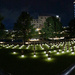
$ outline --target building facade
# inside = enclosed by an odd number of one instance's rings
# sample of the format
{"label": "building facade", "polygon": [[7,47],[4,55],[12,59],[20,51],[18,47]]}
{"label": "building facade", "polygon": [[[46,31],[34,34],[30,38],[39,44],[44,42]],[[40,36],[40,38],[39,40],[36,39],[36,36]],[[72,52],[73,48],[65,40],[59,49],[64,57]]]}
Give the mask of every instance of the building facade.
{"label": "building facade", "polygon": [[[34,25],[34,28],[40,28],[40,29],[44,27],[44,24],[47,18],[52,16],[38,16],[38,19],[33,19],[31,22],[32,25]],[[60,21],[59,15],[56,15],[56,18],[59,18]]]}
{"label": "building facade", "polygon": [[51,17],[49,16],[38,16],[38,19],[33,19],[31,22],[32,25],[34,25],[34,28],[40,28],[41,29],[44,25],[44,23],[48,17]]}

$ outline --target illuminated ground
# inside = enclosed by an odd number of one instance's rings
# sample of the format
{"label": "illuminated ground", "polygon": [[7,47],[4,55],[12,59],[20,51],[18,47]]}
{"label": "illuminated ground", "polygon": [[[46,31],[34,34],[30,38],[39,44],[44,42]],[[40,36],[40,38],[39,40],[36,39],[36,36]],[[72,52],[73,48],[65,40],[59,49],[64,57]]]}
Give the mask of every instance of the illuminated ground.
{"label": "illuminated ground", "polygon": [[[72,64],[75,63],[75,50],[74,45],[75,47],[75,42],[71,43],[72,44],[68,43],[65,45],[60,44],[59,48],[57,44],[57,47],[52,44],[49,45],[52,47],[48,47],[50,46],[46,44],[44,45],[43,43],[42,47],[40,44],[35,46],[35,52],[34,49],[34,45],[24,46],[23,44],[22,46],[16,45],[17,46],[11,45],[1,45],[0,48],[0,69],[2,69],[7,72],[12,73],[14,75],[55,75],[59,74],[68,67]],[[45,55],[47,54],[43,52],[47,51],[51,53],[50,54],[51,59],[49,60],[48,61],[48,56]],[[66,50],[68,50],[67,47],[69,47],[69,52]],[[64,54],[63,51],[63,47],[65,47],[64,50]],[[34,58],[34,51],[36,55]],[[73,53],[74,51],[74,55]]]}

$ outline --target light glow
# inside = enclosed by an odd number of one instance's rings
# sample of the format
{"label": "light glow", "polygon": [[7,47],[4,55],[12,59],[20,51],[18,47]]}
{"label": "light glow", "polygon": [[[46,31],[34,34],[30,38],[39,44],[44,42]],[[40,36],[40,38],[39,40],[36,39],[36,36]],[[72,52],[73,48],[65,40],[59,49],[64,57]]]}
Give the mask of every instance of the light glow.
{"label": "light glow", "polygon": [[49,60],[52,58],[48,57],[48,61]]}
{"label": "light glow", "polygon": [[25,55],[21,55],[22,59],[24,56]]}
{"label": "light glow", "polygon": [[56,53],[59,54],[59,52]]}
{"label": "light glow", "polygon": [[66,51],[69,52],[69,50]]}
{"label": "light glow", "polygon": [[56,52],[56,50],[53,51]]}
{"label": "light glow", "polygon": [[45,55],[48,56],[48,54]]}
{"label": "light glow", "polygon": [[46,51],[43,52],[46,53]]}
{"label": "light glow", "polygon": [[16,54],[16,52],[13,52],[13,54]]}
{"label": "light glow", "polygon": [[51,52],[50,50],[49,52]]}
{"label": "light glow", "polygon": [[74,54],[74,52],[71,53]]}
{"label": "light glow", "polygon": [[36,57],[35,53],[34,56],[35,57]]}
{"label": "light glow", "polygon": [[39,39],[28,39],[31,41],[39,41]]}
{"label": "light glow", "polygon": [[61,52],[64,53],[64,51]]}

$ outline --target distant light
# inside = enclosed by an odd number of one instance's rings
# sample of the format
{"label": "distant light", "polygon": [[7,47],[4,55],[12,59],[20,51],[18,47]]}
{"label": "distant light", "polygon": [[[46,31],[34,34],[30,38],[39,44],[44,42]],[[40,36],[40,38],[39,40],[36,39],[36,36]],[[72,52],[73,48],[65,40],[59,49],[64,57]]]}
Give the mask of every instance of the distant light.
{"label": "distant light", "polygon": [[61,51],[60,48],[59,51]]}
{"label": "distant light", "polygon": [[0,42],[0,43],[4,43],[5,42]]}
{"label": "distant light", "polygon": [[73,2],[74,4],[75,2],[75,1]]}
{"label": "distant light", "polygon": [[56,52],[56,50],[53,51]]}
{"label": "distant light", "polygon": [[13,38],[12,41],[13,43]]}
{"label": "distant light", "polygon": [[34,31],[38,31],[42,29],[38,28]]}
{"label": "distant light", "polygon": [[71,50],[72,52],[72,49]]}
{"label": "distant light", "polygon": [[31,41],[39,41],[39,39],[34,39],[36,38],[32,39],[28,39]]}
{"label": "distant light", "polygon": [[13,52],[13,54],[16,54],[16,52]]}
{"label": "distant light", "polygon": [[48,61],[49,60],[52,58],[48,57]]}
{"label": "distant light", "polygon": [[59,18],[59,15],[56,15],[56,18]]}
{"label": "distant light", "polygon": [[50,50],[49,52],[51,52]]}
{"label": "distant light", "polygon": [[45,55],[48,56],[48,54]]}
{"label": "distant light", "polygon": [[56,53],[59,54],[59,52]]}
{"label": "distant light", "polygon": [[35,53],[34,56],[35,57],[36,57]]}
{"label": "distant light", "polygon": [[64,53],[64,51],[61,52]]}
{"label": "distant light", "polygon": [[39,34],[41,34],[40,31]]}
{"label": "distant light", "polygon": [[24,55],[21,55],[21,57],[24,57]]}
{"label": "distant light", "polygon": [[29,44],[29,42],[25,42],[25,44]]}
{"label": "distant light", "polygon": [[46,51],[43,52],[46,53]]}
{"label": "distant light", "polygon": [[74,52],[71,53],[74,54]]}
{"label": "distant light", "polygon": [[69,52],[69,50],[66,51]]}
{"label": "distant light", "polygon": [[7,32],[8,32],[8,30],[4,30]]}

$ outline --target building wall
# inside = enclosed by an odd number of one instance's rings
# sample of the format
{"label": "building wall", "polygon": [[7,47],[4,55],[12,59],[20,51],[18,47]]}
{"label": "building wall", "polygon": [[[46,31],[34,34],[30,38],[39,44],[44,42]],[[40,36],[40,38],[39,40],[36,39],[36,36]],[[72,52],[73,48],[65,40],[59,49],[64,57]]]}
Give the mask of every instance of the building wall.
{"label": "building wall", "polygon": [[42,28],[44,25],[44,23],[48,17],[51,17],[49,16],[38,16],[38,19],[33,19],[31,22],[32,25],[34,25],[34,28]]}
{"label": "building wall", "polygon": [[[44,28],[44,23],[48,17],[52,17],[50,16],[38,16],[38,19],[33,19],[31,22],[32,25],[34,25],[34,28],[40,28],[40,30],[43,26]],[[59,15],[56,15],[56,18],[59,18],[60,21]]]}

